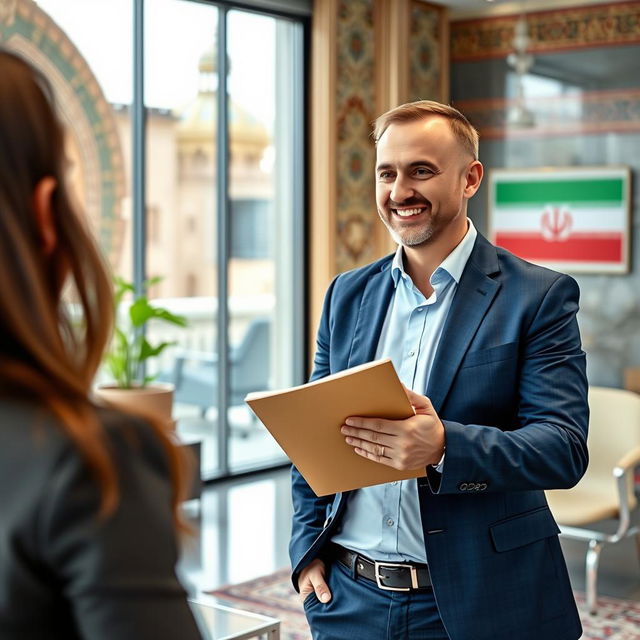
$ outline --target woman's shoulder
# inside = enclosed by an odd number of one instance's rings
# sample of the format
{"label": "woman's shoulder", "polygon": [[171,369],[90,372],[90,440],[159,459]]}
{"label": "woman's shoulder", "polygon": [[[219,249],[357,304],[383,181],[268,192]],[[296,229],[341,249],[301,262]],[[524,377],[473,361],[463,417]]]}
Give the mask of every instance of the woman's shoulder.
{"label": "woman's shoulder", "polygon": [[123,412],[113,408],[97,407],[97,416],[103,428],[112,453],[118,458],[122,456],[130,457],[133,452],[135,460],[144,459],[155,467],[157,471],[166,472],[167,468],[167,456],[166,449],[156,431],[149,421],[141,416]]}
{"label": "woman's shoulder", "polygon": [[[45,475],[64,460],[71,461],[82,457],[76,444],[60,418],[46,405],[34,401],[0,397],[0,458],[3,462],[0,467],[10,464],[10,459],[17,468],[24,464],[30,473],[39,468]],[[95,435],[104,441],[117,463],[132,456],[139,461],[145,459],[162,470],[166,469],[166,455],[165,450],[150,423],[141,417],[127,414],[113,408],[97,407],[94,414],[98,424],[86,424],[87,430],[97,429]]]}
{"label": "woman's shoulder", "polygon": [[[91,446],[82,450],[52,411],[46,407],[33,402],[0,398],[0,512],[11,514],[0,528],[0,534],[5,527],[34,531],[43,527],[48,531],[50,527],[46,524],[66,519],[68,514],[86,512],[93,521],[99,507],[101,492],[89,460],[92,454]],[[152,502],[167,505],[166,516],[170,519],[171,483],[168,453],[162,442],[155,434],[152,426],[144,419],[112,409],[97,408],[95,414],[99,423],[90,425],[83,437],[86,444],[91,443],[92,437],[87,435],[92,429],[107,451],[117,479],[119,502],[118,511],[123,513],[132,506],[139,509]],[[30,526],[35,522],[41,523],[37,528]],[[34,549],[42,546],[34,541]]]}
{"label": "woman's shoulder", "polygon": [[3,459],[6,454],[17,464],[21,464],[27,459],[39,458],[38,468],[42,468],[42,463],[47,459],[55,460],[63,450],[67,448],[69,441],[52,411],[42,404],[31,400],[0,397],[0,455]]}

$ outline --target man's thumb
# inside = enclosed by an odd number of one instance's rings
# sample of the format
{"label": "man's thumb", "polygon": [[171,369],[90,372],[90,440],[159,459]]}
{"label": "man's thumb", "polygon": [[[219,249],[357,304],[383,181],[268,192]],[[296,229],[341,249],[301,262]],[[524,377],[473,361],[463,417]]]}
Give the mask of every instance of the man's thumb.
{"label": "man's thumb", "polygon": [[433,409],[430,399],[425,396],[419,394],[405,387],[405,391],[410,402],[415,409],[416,413],[423,414],[427,414],[432,413]]}

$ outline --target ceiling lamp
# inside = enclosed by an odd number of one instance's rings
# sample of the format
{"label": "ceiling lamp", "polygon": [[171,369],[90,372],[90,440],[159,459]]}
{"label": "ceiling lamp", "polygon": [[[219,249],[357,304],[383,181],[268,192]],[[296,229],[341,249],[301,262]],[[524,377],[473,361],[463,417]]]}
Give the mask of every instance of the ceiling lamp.
{"label": "ceiling lamp", "polygon": [[535,123],[534,114],[525,106],[523,78],[535,62],[533,56],[527,53],[530,42],[528,31],[528,26],[524,13],[516,23],[514,29],[514,37],[512,43],[515,50],[507,56],[507,62],[516,72],[516,87],[517,93],[515,101],[507,113],[507,124],[513,127],[524,128],[534,127]]}

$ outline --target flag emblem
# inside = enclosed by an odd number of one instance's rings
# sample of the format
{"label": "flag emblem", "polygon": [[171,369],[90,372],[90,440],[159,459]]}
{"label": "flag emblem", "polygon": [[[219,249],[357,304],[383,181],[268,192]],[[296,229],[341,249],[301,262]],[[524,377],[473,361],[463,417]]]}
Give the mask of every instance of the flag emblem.
{"label": "flag emblem", "polygon": [[550,205],[544,209],[541,219],[541,232],[544,239],[549,242],[559,241],[563,241],[567,240],[571,232],[573,220],[570,212],[567,207],[562,208]]}

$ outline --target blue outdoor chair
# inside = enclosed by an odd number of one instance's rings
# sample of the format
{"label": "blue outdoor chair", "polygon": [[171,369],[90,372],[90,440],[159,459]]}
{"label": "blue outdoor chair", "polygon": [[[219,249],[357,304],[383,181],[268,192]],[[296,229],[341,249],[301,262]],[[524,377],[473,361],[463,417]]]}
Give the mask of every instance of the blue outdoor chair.
{"label": "blue outdoor chair", "polygon": [[[253,319],[240,343],[230,349],[229,358],[230,377],[229,406],[243,405],[246,393],[268,389],[270,372],[270,319],[265,317]],[[217,372],[218,354],[213,353],[184,351],[177,355],[173,371],[161,375],[160,379],[171,382],[175,385],[174,401],[191,405],[199,406],[203,419],[208,408],[217,404]]]}

